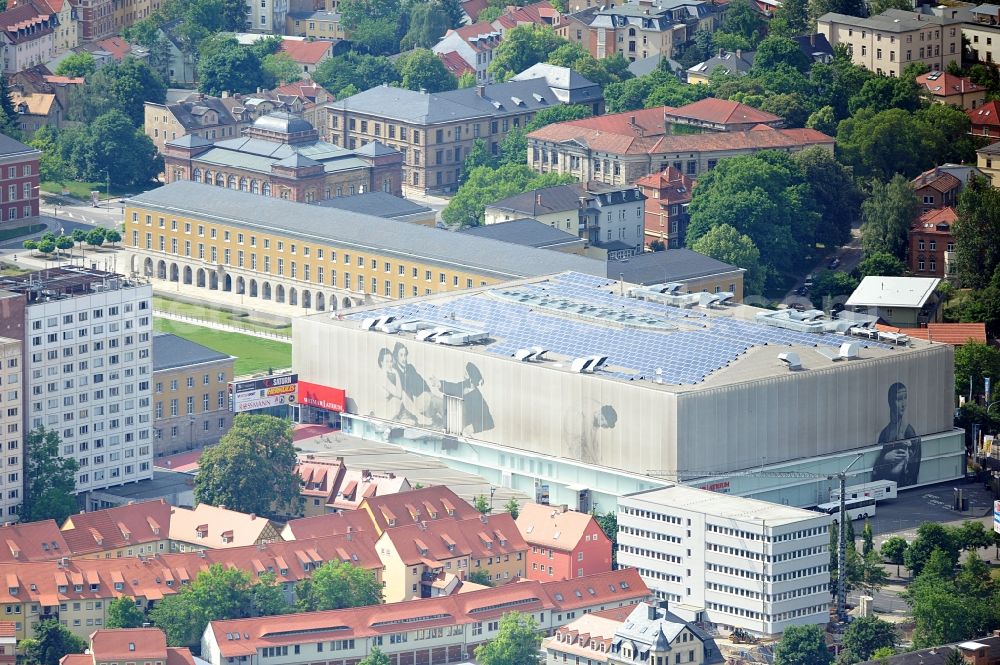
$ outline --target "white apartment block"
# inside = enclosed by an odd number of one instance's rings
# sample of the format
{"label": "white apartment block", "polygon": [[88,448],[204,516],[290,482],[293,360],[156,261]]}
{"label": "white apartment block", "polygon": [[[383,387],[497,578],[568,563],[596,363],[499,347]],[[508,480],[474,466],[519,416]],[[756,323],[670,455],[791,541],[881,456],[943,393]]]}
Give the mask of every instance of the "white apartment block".
{"label": "white apartment block", "polygon": [[20,340],[0,337],[0,424],[2,435],[0,441],[0,481],[0,523],[17,522],[19,510],[23,499],[23,441],[21,401],[22,377],[21,373],[22,353],[22,344]]}
{"label": "white apartment block", "polygon": [[618,561],[621,566],[635,567],[659,599],[669,601],[671,611],[689,620],[707,621],[725,630],[740,628],[760,634],[776,635],[793,625],[826,623],[829,619],[829,515],[680,485],[623,496],[618,503]]}
{"label": "white apartment block", "polygon": [[941,16],[897,9],[889,9],[876,16],[862,18],[833,13],[824,14],[817,21],[817,32],[823,34],[834,47],[841,44],[847,47],[853,63],[878,74],[898,77],[907,66],[913,63],[924,63],[933,71],[944,71],[952,61],[961,64],[963,20],[958,11]]}
{"label": "white apartment block", "polygon": [[[25,326],[28,429],[43,426],[58,432],[62,442],[62,454],[78,461],[77,492],[84,492],[151,478],[153,453],[151,435],[152,323],[151,286],[101,271],[78,268],[64,268],[21,275],[26,300]],[[9,281],[4,288],[13,289]]]}
{"label": "white apartment block", "polygon": [[289,0],[247,0],[247,31],[272,35],[283,35],[285,31],[286,18],[289,8]]}

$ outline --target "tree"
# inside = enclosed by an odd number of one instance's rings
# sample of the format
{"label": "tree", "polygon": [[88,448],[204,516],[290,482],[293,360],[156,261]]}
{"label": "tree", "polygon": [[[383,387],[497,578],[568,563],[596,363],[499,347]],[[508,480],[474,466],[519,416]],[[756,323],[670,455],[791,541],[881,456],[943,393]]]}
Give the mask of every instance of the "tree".
{"label": "tree", "polygon": [[880,548],[880,555],[886,562],[897,565],[897,578],[900,574],[899,568],[904,559],[904,554],[908,545],[907,541],[903,538],[899,536],[892,536],[883,542]]}
{"label": "tree", "polygon": [[511,499],[505,504],[504,508],[505,512],[509,513],[515,521],[518,518],[520,507],[516,497],[511,497]]}
{"label": "tree", "polygon": [[995,242],[1000,235],[1000,189],[992,188],[987,179],[975,178],[962,191],[958,199],[957,218],[952,230],[955,239],[956,261],[956,273],[963,286],[978,289],[986,287],[1000,265],[1000,243]]}
{"label": "tree", "polygon": [[60,524],[78,509],[74,496],[75,488],[75,477],[79,467],[75,459],[61,455],[61,441],[56,431],[38,427],[28,433],[25,443],[27,457],[25,470],[24,501],[21,511],[21,520],[25,522],[52,519]]}
{"label": "tree", "polygon": [[102,246],[106,238],[106,231],[101,227],[97,227],[87,233],[86,240],[87,244],[88,244],[95,248]]}
{"label": "tree", "polygon": [[609,511],[601,514],[595,513],[594,516],[603,533],[606,535],[611,542],[612,552],[612,568],[617,568],[617,552],[618,548],[617,539],[618,532],[617,515],[613,509]]}
{"label": "tree", "polygon": [[341,18],[345,29],[351,36],[352,41],[372,55],[384,55],[398,51],[399,39],[397,32],[398,25],[402,12],[399,0],[344,0],[340,5]]}
{"label": "tree", "polygon": [[808,0],[786,0],[775,10],[770,25],[769,35],[774,34],[787,37],[792,37],[803,34],[810,29],[808,11]]}
{"label": "tree", "polygon": [[478,569],[470,572],[466,577],[469,582],[489,587],[493,587],[494,583],[489,572],[483,569]]}
{"label": "tree", "polygon": [[936,549],[947,555],[952,567],[958,561],[958,549],[952,532],[941,524],[926,522],[920,525],[917,530],[917,535],[908,546],[904,555],[904,563],[914,576],[919,576]]}
{"label": "tree", "polygon": [[482,665],[539,665],[541,661],[539,654],[541,635],[533,615],[516,612],[509,612],[502,617],[497,635],[494,639],[477,647],[475,651],[475,660]]}
{"label": "tree", "polygon": [[758,294],[762,293],[767,271],[761,264],[759,251],[751,238],[727,224],[722,224],[713,228],[693,243],[691,247],[694,251],[746,270],[744,278],[744,293],[749,294]]}
{"label": "tree", "polygon": [[826,647],[825,634],[822,626],[816,625],[792,626],[786,629],[781,639],[775,647],[774,654],[774,665],[830,665],[833,659]]}
{"label": "tree", "polygon": [[457,80],[457,88],[461,89],[470,88],[476,85],[477,81],[475,75],[472,71],[465,71]]}
{"label": "tree", "polygon": [[992,532],[986,529],[982,522],[967,520],[958,527],[953,530],[953,534],[956,544],[960,550],[972,553],[976,550],[988,547],[993,543]]}
{"label": "tree", "polygon": [[[332,92],[340,99],[382,84],[394,85],[401,82],[400,74],[394,63],[383,56],[376,56],[348,51],[349,52],[326,59],[312,73],[313,80]],[[353,87],[353,92],[347,92],[348,87]]]}
{"label": "tree", "polygon": [[[848,273],[837,271],[823,271],[816,276],[809,292],[809,297],[814,306],[820,309],[828,309],[834,304],[843,302],[858,286],[858,280]],[[852,523],[848,521],[848,530],[852,529]]]}
{"label": "tree", "polygon": [[907,0],[869,0],[869,10],[871,16],[876,16],[889,9],[899,9],[907,11],[912,11],[913,7]]}
{"label": "tree", "polygon": [[112,185],[122,187],[147,183],[162,171],[163,163],[151,139],[124,114],[119,111],[113,110],[98,117],[80,130],[79,134],[61,134],[69,137],[70,143],[67,147],[77,176],[85,180],[96,181],[109,178]]}
{"label": "tree", "polygon": [[136,628],[141,627],[146,620],[145,614],[137,607],[133,598],[129,596],[122,596],[109,601],[107,609],[107,619],[105,623],[105,627],[110,629],[123,628]]}
{"label": "tree", "polygon": [[39,622],[36,627],[34,638],[23,640],[20,645],[23,650],[26,662],[32,665],[57,665],[62,657],[68,654],[83,653],[87,647],[86,642],[72,633],[55,619],[50,619]]}
{"label": "tree", "polygon": [[730,4],[725,16],[723,32],[737,35],[748,41],[748,47],[752,47],[757,45],[762,35],[766,32],[765,21],[761,15],[748,0],[734,0]]}
{"label": "tree", "polygon": [[44,238],[38,241],[37,247],[38,251],[47,257],[55,252],[56,248],[56,241],[52,238]]}
{"label": "tree", "polygon": [[29,254],[33,251],[38,251],[39,241],[32,239],[30,239],[23,241],[22,245],[23,249],[28,250]]}
{"label": "tree", "polygon": [[908,233],[911,224],[919,212],[919,203],[908,179],[897,173],[888,183],[873,181],[871,193],[862,205],[863,223],[861,227],[861,240],[864,250],[868,253],[884,252],[900,258],[905,256]]}
{"label": "tree", "polygon": [[861,661],[869,660],[876,650],[887,647],[893,649],[897,646],[898,640],[893,624],[873,616],[868,617],[859,617],[850,623],[843,635],[843,646],[849,649]]}
{"label": "tree", "polygon": [[544,187],[575,182],[575,178],[568,174],[537,174],[523,164],[506,164],[494,169],[484,166],[472,169],[448,205],[442,212],[442,218],[449,226],[468,226],[483,223],[485,206],[511,195]]}
{"label": "tree", "polygon": [[526,125],[525,130],[531,132],[554,123],[581,119],[589,117],[593,114],[589,106],[581,104],[577,104],[565,105],[562,104],[543,109],[537,112],[531,122]]}
{"label": "tree", "polygon": [[76,77],[85,77],[96,71],[96,61],[91,53],[84,51],[83,52],[75,53],[67,57],[60,62],[54,73],[59,76]]}
{"label": "tree", "polygon": [[488,71],[498,80],[506,80],[540,62],[545,62],[549,54],[567,41],[558,36],[551,27],[534,24],[523,24],[508,30],[500,43],[494,50],[493,58],[488,67]]}
{"label": "tree", "polygon": [[73,241],[72,236],[61,235],[56,238],[55,242],[55,246],[57,250],[65,251],[71,249],[75,246],[75,242]]}
{"label": "tree", "polygon": [[802,50],[796,41],[788,37],[770,35],[764,39],[758,46],[754,60],[753,68],[762,72],[775,69],[779,65],[788,65],[803,73],[807,73],[811,67],[812,61]]}
{"label": "tree", "polygon": [[936,134],[937,138],[935,154],[935,163],[967,163],[974,162],[976,158],[976,144],[971,134],[971,119],[962,109],[945,104],[932,104],[916,111],[916,117]]}
{"label": "tree", "polygon": [[940,150],[939,137],[926,123],[922,122],[913,114],[902,109],[891,109],[876,113],[868,109],[862,109],[856,115],[841,122],[837,130],[836,143],[838,155],[843,163],[852,167],[856,175],[865,178],[874,177],[884,181],[899,173],[908,177],[913,177],[933,165]]}
{"label": "tree", "polygon": [[867,556],[870,552],[874,551],[874,536],[870,520],[866,519],[864,525],[862,535],[862,555]]}
{"label": "tree", "polygon": [[109,243],[114,244],[120,242],[122,238],[121,234],[118,230],[114,229],[106,229],[104,233],[104,240]]}
{"label": "tree", "polygon": [[955,390],[958,395],[967,395],[971,392],[977,395],[984,385],[984,376],[1000,377],[1000,350],[989,344],[969,340],[966,344],[956,346],[954,355],[955,369]]}
{"label": "tree", "polygon": [[134,127],[141,127],[144,121],[144,102],[165,103],[166,86],[155,71],[143,61],[127,55],[121,62],[109,63],[96,71],[71,96],[72,119],[88,124],[112,110],[124,113]]}
{"label": "tree", "polygon": [[762,266],[768,277],[782,273],[793,273],[808,263],[814,249],[816,228],[821,218],[810,197],[810,188],[796,162],[788,154],[765,151],[759,153],[722,160],[716,168],[703,175],[693,193],[690,209],[690,220],[687,233],[687,243],[690,248],[714,226],[728,225],[750,238],[760,253]]}
{"label": "tree", "polygon": [[920,90],[913,79],[882,77],[876,77],[866,80],[859,91],[849,99],[848,106],[853,115],[863,109],[876,113],[891,109],[900,109],[912,112],[920,108],[921,103]]}
{"label": "tree", "polygon": [[872,549],[867,554],[862,556],[859,562],[860,566],[860,584],[868,591],[869,595],[873,595],[879,590],[887,584],[888,580],[888,575],[884,569],[881,561],[877,552]]}
{"label": "tree", "polygon": [[285,52],[280,52],[269,54],[262,59],[261,66],[264,73],[269,80],[268,83],[279,84],[292,82],[300,80],[302,77],[299,66],[289,54]]}
{"label": "tree", "polygon": [[455,79],[444,66],[443,62],[430,50],[426,48],[418,48],[401,57],[397,63],[402,79],[402,87],[412,90],[421,90],[430,93],[435,93],[455,89],[457,84]]}
{"label": "tree", "polygon": [[493,511],[490,506],[490,500],[484,495],[480,494],[474,498],[473,505],[478,512],[482,514],[488,514]]}
{"label": "tree", "polygon": [[862,277],[869,276],[903,276],[906,269],[904,263],[894,255],[884,251],[875,251],[864,258],[858,266],[858,272]]}
{"label": "tree", "polygon": [[825,134],[832,135],[836,135],[838,121],[836,117],[834,108],[828,105],[820,108],[810,114],[806,121],[805,126],[808,128],[815,129]]}
{"label": "tree", "polygon": [[391,665],[391,660],[379,647],[375,646],[368,655],[359,662],[358,665]]}
{"label": "tree", "polygon": [[810,197],[822,217],[815,231],[815,242],[829,248],[843,245],[849,242],[852,222],[859,216],[862,196],[855,183],[851,170],[839,163],[831,152],[820,147],[812,147],[795,154],[792,159],[802,172],[804,180],[810,190]]}
{"label": "tree", "polygon": [[201,459],[199,472],[194,484],[196,502],[220,505],[245,513],[268,514],[275,508],[296,506],[301,503],[300,491],[301,479],[295,472],[296,454],[292,444],[291,427],[287,421],[272,416],[239,414],[235,417],[232,428],[221,438],[219,444],[206,450]]}
{"label": "tree", "polygon": [[212,48],[207,54],[203,54],[198,63],[198,85],[201,92],[213,95],[220,95],[224,92],[243,93],[253,92],[268,83],[262,65],[261,59],[254,50],[239,44],[235,38],[226,38]]}
{"label": "tree", "polygon": [[299,583],[296,589],[298,611],[317,611],[374,605],[382,602],[382,587],[373,572],[353,565],[347,562],[330,561],[317,568],[310,578]]}
{"label": "tree", "polygon": [[428,49],[436,44],[449,28],[453,27],[451,19],[443,6],[434,2],[421,2],[413,5],[409,13],[409,27],[400,44],[400,48],[404,51],[415,48]]}

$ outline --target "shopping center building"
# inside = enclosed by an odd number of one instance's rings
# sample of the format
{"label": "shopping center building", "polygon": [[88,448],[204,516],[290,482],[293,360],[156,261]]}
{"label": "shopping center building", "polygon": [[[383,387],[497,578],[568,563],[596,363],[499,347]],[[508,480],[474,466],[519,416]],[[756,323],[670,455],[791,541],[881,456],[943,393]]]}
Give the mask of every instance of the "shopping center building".
{"label": "shopping center building", "polygon": [[625,494],[662,487],[679,478],[690,485],[797,506],[825,503],[836,480],[826,478],[854,462],[850,482],[893,478],[902,487],[932,484],[963,476],[965,451],[962,431],[952,427],[953,347],[876,331],[871,318],[829,319],[821,312],[769,311],[731,303],[726,293],[683,294],[670,285],[634,287],[600,277],[570,272],[359,308],[338,315],[316,314],[293,321],[293,365],[301,380],[311,385],[315,397],[301,407],[300,420],[318,421],[338,416],[346,433],[393,443],[442,459],[451,466],[481,474],[498,485],[524,491],[542,502],[608,510]]}

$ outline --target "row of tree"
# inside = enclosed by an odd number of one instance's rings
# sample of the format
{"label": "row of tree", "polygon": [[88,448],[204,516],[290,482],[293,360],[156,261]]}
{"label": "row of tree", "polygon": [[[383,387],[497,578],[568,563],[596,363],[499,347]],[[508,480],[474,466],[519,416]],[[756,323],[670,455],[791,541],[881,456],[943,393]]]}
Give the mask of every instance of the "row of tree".
{"label": "row of tree", "polygon": [[88,232],[81,229],[74,229],[70,235],[59,235],[49,232],[45,233],[36,240],[32,239],[23,241],[23,248],[29,251],[37,251],[44,255],[51,255],[63,251],[71,250],[78,245],[89,245],[95,249],[100,247],[106,242],[113,244],[121,241],[121,235],[116,229],[107,229],[103,227],[97,227]]}

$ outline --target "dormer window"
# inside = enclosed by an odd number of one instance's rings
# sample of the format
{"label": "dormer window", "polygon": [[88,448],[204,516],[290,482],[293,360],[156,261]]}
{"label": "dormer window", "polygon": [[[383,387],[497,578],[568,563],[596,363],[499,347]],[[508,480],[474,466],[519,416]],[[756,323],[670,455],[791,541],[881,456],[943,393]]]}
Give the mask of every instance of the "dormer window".
{"label": "dormer window", "polygon": [[131,652],[134,652],[136,648],[134,642],[129,642],[128,646],[128,650]]}
{"label": "dormer window", "polygon": [[9,594],[12,595],[17,595],[19,592],[19,587],[14,586],[16,587],[9,587]]}
{"label": "dormer window", "polygon": [[79,593],[83,591],[83,586],[81,585],[74,585],[74,592],[75,592]]}
{"label": "dormer window", "polygon": [[117,591],[122,591],[125,585],[121,582],[115,582],[114,585],[114,589]]}
{"label": "dormer window", "polygon": [[66,594],[67,590],[67,586],[65,585],[59,585],[57,588],[58,593]]}

